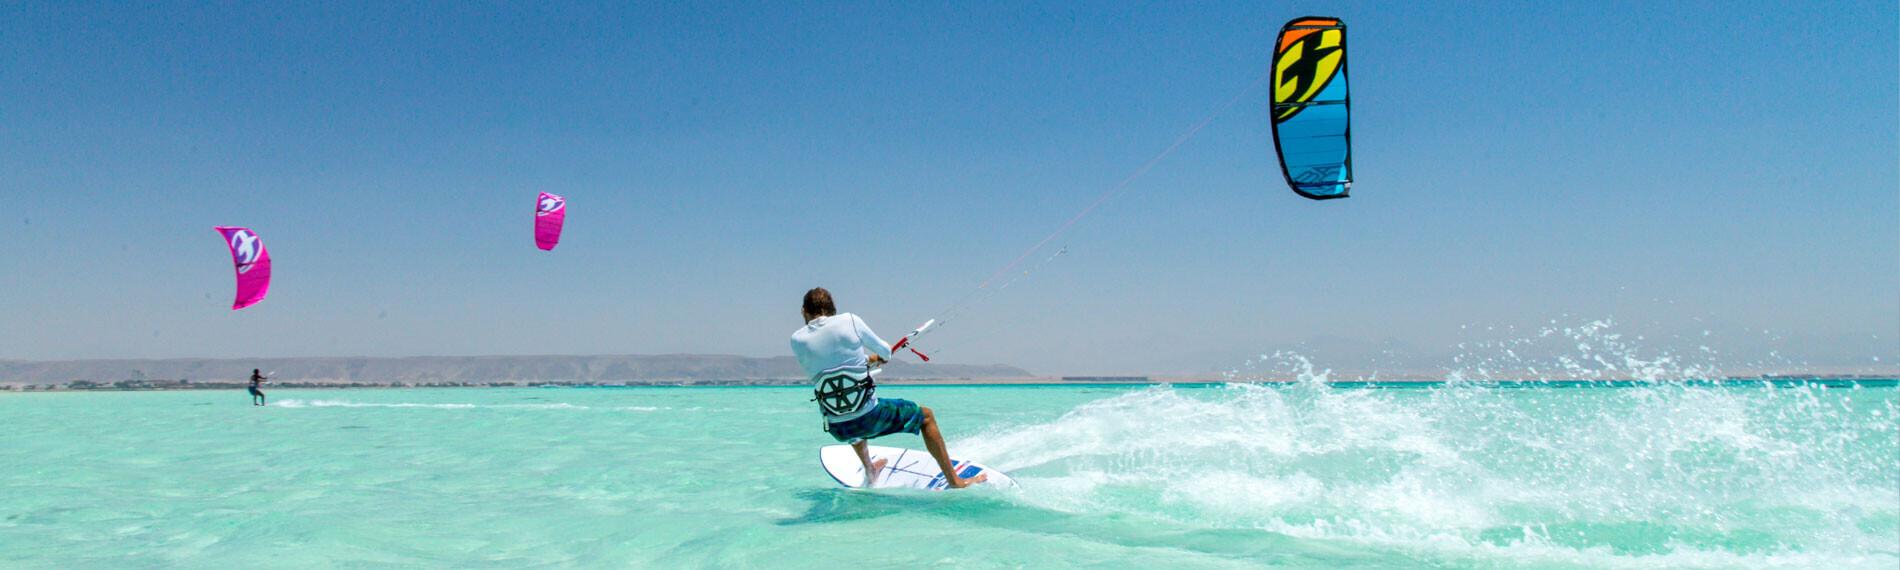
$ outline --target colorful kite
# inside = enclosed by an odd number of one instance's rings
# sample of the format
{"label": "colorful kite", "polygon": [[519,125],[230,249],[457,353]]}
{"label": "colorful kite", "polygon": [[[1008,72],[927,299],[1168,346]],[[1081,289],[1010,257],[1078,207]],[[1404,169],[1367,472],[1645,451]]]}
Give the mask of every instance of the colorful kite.
{"label": "colorful kite", "polygon": [[1302,196],[1317,200],[1347,197],[1352,180],[1345,25],[1337,18],[1305,17],[1289,21],[1280,31],[1273,61],[1273,132],[1283,174],[1290,188]]}
{"label": "colorful kite", "polygon": [[236,277],[236,295],[232,309],[237,310],[256,304],[266,296],[271,280],[271,258],[257,234],[247,227],[214,227],[225,240],[232,256]]}
{"label": "colorful kite", "polygon": [[565,199],[560,196],[542,191],[538,197],[535,218],[535,234],[536,244],[540,249],[551,251],[559,242],[565,216]]}

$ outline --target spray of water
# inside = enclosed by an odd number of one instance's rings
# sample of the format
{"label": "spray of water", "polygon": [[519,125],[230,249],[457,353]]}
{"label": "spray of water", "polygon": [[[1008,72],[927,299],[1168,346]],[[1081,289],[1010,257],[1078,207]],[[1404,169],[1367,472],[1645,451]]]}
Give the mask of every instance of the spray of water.
{"label": "spray of water", "polygon": [[[1471,344],[1439,386],[1428,389],[1344,389],[1331,385],[1331,373],[1295,353],[1267,354],[1230,375],[1235,379],[1293,376],[1296,383],[1270,385],[1236,383],[1217,388],[1152,387],[1084,404],[1051,421],[999,429],[958,443],[959,450],[1017,474],[1026,489],[1019,500],[1057,510],[1155,519],[1189,527],[1256,529],[1312,540],[1389,550],[1424,558],[1487,565],[1896,567],[1900,562],[1900,392],[1890,388],[1828,388],[1815,385],[1726,387],[1679,381],[1718,377],[1712,353],[1648,350],[1605,320],[1541,331],[1529,339]],[[1641,379],[1634,388],[1506,388],[1481,379]],[[1569,344],[1566,353],[1534,358],[1527,346]]]}

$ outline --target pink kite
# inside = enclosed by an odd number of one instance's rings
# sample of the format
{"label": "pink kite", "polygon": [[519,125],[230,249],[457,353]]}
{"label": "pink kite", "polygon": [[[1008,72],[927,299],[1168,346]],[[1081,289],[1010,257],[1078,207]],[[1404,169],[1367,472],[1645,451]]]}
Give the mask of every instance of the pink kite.
{"label": "pink kite", "polygon": [[565,217],[565,199],[560,196],[542,191],[538,196],[535,223],[535,237],[537,246],[541,249],[550,251],[558,244]]}
{"label": "pink kite", "polygon": [[266,296],[271,280],[271,259],[259,236],[250,229],[242,227],[220,227],[213,228],[223,236],[229,247],[236,273],[237,291],[232,310],[239,310],[259,302]]}

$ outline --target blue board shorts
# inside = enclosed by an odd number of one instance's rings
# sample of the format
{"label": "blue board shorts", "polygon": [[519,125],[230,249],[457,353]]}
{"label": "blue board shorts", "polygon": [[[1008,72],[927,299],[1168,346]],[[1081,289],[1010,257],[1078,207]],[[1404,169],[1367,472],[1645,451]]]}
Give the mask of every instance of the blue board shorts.
{"label": "blue board shorts", "polygon": [[899,433],[919,434],[924,421],[922,407],[908,400],[892,398],[879,398],[877,407],[862,416],[845,422],[827,423],[827,430],[837,441],[848,443]]}
{"label": "blue board shorts", "polygon": [[254,396],[263,396],[264,394],[260,391],[258,387],[254,386],[250,386],[248,389],[249,393]]}

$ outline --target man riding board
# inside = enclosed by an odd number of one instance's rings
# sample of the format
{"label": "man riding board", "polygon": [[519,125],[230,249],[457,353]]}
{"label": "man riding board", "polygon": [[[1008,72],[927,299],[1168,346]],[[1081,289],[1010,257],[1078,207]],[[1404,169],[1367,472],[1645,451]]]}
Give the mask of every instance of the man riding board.
{"label": "man riding board", "polygon": [[260,369],[254,369],[250,379],[248,391],[252,398],[254,406],[262,406],[266,405],[266,399],[265,395],[261,390],[261,385],[269,378],[261,374]]}
{"label": "man riding board", "polygon": [[805,294],[801,313],[807,323],[792,333],[791,346],[802,368],[815,384],[815,395],[825,419],[825,430],[838,441],[850,444],[865,467],[867,487],[876,481],[876,474],[885,467],[885,460],[870,461],[867,440],[901,432],[921,435],[950,488],[961,488],[984,481],[988,475],[981,474],[966,480],[957,475],[945,446],[932,410],[907,400],[877,397],[870,371],[890,359],[892,349],[853,313],[837,313],[831,294],[825,288],[813,288]]}

